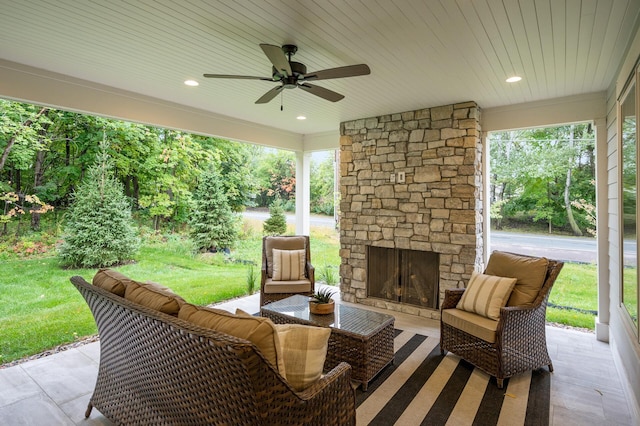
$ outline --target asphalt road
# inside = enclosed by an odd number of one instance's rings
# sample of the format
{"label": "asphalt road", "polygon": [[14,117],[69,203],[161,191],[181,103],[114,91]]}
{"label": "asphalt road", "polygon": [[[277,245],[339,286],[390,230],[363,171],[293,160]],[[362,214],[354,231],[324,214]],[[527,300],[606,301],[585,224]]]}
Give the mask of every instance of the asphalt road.
{"label": "asphalt road", "polygon": [[[311,214],[310,221],[310,226],[326,227],[335,228],[335,222],[333,218],[328,216]],[[249,218],[261,220],[266,220],[269,216],[268,211],[260,210],[248,210],[242,213],[244,216]],[[295,215],[291,213],[286,213],[286,217],[287,223],[295,223]]]}
{"label": "asphalt road", "polygon": [[[557,260],[592,263],[596,263],[597,257],[597,242],[595,238],[585,237],[577,237],[519,233],[496,231],[491,231],[489,239],[489,249],[508,251],[537,256],[543,256]],[[310,226],[335,227],[333,218],[320,215],[311,215]],[[247,217],[264,220],[269,217],[268,211],[250,210],[243,213]],[[630,242],[624,243],[625,258],[629,261],[636,258],[636,247]],[[287,214],[287,223],[295,223],[295,215]]]}
{"label": "asphalt road", "polygon": [[595,238],[583,237],[555,236],[551,235],[516,233],[511,232],[491,231],[490,236],[489,247],[491,251],[496,250],[508,251],[537,256],[542,256],[558,260],[580,262],[595,263],[597,259],[597,242]]}

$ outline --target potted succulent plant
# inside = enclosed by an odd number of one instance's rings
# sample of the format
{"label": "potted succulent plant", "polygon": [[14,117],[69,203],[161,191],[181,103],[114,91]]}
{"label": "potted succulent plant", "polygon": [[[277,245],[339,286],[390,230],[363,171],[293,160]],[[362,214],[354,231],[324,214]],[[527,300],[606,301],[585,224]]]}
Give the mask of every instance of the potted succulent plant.
{"label": "potted succulent plant", "polygon": [[335,302],[332,298],[333,294],[336,292],[330,288],[325,287],[320,289],[310,296],[309,303],[309,309],[312,314],[329,314],[334,312]]}

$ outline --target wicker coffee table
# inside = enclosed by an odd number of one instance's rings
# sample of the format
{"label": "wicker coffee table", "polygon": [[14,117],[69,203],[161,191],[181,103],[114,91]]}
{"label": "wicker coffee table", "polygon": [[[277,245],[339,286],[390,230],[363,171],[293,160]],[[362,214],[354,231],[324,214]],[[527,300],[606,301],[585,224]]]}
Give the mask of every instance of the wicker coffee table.
{"label": "wicker coffee table", "polygon": [[330,370],[343,360],[352,366],[352,380],[362,383],[363,390],[367,390],[368,383],[385,367],[394,361],[394,320],[393,316],[337,303],[333,314],[323,315],[316,315],[309,312],[308,302],[309,297],[300,295],[295,295],[285,299],[267,304],[261,308],[261,316],[270,318],[274,323],[283,324],[300,324],[330,327],[332,331],[329,340],[326,360],[324,366],[325,370]]}

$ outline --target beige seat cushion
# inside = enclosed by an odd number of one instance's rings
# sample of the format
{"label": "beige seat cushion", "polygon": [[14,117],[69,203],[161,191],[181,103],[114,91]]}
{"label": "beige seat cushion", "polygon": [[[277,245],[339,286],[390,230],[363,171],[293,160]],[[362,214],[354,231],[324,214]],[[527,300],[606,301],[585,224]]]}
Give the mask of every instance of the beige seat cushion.
{"label": "beige seat cushion", "polygon": [[268,277],[265,282],[264,289],[264,293],[270,294],[285,293],[306,293],[311,292],[311,282],[306,279],[302,280],[286,281],[276,281]]}
{"label": "beige seat cushion", "polygon": [[511,278],[482,274],[474,271],[464,292],[456,307],[458,309],[473,313],[496,320],[499,320],[500,308],[505,306],[513,288],[516,282],[516,278]]}
{"label": "beige seat cushion", "polygon": [[94,276],[92,281],[93,285],[101,288],[119,296],[124,297],[126,287],[132,280],[120,272],[106,268],[101,268]]}
{"label": "beige seat cushion", "polygon": [[321,377],[326,356],[331,329],[324,327],[318,327],[295,324],[276,324],[286,371],[286,379],[295,390],[301,391],[311,385]]}
{"label": "beige seat cushion", "polygon": [[548,265],[548,259],[535,257],[522,256],[515,254],[497,251],[494,251],[491,255],[486,269],[484,274],[516,278],[517,282],[507,303],[507,306],[529,306],[533,304],[545,281]]}
{"label": "beige seat cushion", "polygon": [[286,378],[286,372],[280,351],[280,345],[274,324],[267,318],[257,317],[244,313],[237,315],[224,310],[193,305],[186,302],[179,311],[178,318],[185,320],[202,327],[219,331],[249,341],[255,345],[266,359],[279,371],[282,376]]}
{"label": "beige seat cushion", "polygon": [[303,236],[274,236],[265,238],[265,252],[267,259],[267,274],[269,278],[273,277],[273,249],[288,250],[298,250],[305,249],[306,238]]}
{"label": "beige seat cushion", "polygon": [[181,306],[186,303],[184,299],[166,287],[153,283],[142,283],[132,280],[127,286],[125,292],[125,299],[170,315],[177,316]]}
{"label": "beige seat cushion", "polygon": [[272,252],[273,260],[273,281],[284,281],[301,280],[305,279],[305,262],[306,254],[304,249],[300,250],[282,250],[273,248]]}
{"label": "beige seat cushion", "polygon": [[495,343],[496,339],[496,332],[498,324],[498,321],[472,313],[453,308],[454,309],[446,309],[442,310],[442,321],[446,324],[450,325],[469,334],[491,343]]}

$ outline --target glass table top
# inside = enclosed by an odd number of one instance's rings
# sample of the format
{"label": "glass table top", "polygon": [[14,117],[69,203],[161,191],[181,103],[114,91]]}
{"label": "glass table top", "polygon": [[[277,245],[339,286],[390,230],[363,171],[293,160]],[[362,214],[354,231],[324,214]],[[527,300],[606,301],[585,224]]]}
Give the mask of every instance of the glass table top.
{"label": "glass table top", "polygon": [[394,321],[394,317],[390,315],[336,303],[335,312],[331,314],[321,315],[310,313],[308,303],[310,297],[299,295],[295,295],[284,299],[270,303],[261,308],[262,311],[270,311],[277,314],[291,317],[317,325],[335,328],[347,332],[366,336],[374,333],[390,322]]}

